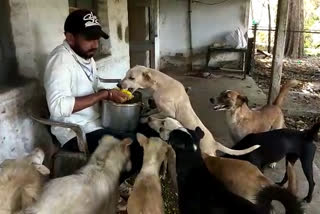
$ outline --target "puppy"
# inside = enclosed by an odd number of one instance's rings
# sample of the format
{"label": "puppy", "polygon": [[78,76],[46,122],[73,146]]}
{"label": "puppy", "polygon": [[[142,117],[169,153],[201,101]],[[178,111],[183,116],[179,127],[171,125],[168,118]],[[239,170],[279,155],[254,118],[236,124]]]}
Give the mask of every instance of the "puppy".
{"label": "puppy", "polygon": [[159,138],[148,138],[143,135],[138,133],[137,136],[137,140],[144,150],[143,164],[142,168],[135,181],[133,189],[128,201],[128,205],[127,210],[128,214],[160,214],[164,213],[164,209],[163,204],[159,174],[160,167],[162,163],[166,160],[168,155],[170,154],[169,149],[169,145]]}
{"label": "puppy", "polygon": [[216,149],[229,154],[238,155],[245,154],[258,148],[258,146],[254,146],[241,151],[232,150],[215,141],[212,135],[197,116],[192,107],[188,96],[183,85],[178,81],[159,71],[142,66],[136,66],[129,70],[124,78],[121,82],[121,87],[125,89],[131,89],[134,91],[140,88],[151,88],[153,92],[153,97],[159,112],[157,115],[152,115],[155,117],[171,117],[177,120],[185,127],[189,129],[195,129],[198,125],[205,132],[205,136],[202,139],[200,145],[202,151],[211,155],[216,156]]}
{"label": "puppy", "polygon": [[[316,145],[312,142],[317,140],[318,132],[320,127],[320,123],[316,123],[312,128],[302,131],[287,129],[272,130],[272,131],[254,134],[249,134],[233,147],[237,149],[247,148],[258,143],[261,147],[249,154],[238,156],[225,155],[224,157],[239,159],[249,161],[260,169],[262,169],[268,164],[279,161],[286,156],[286,163],[290,162],[293,166],[298,159],[300,159],[304,173],[309,183],[309,190],[307,196],[303,199],[309,203],[312,199],[312,194],[314,189],[315,183],[313,179],[313,161],[316,150]],[[288,181],[287,171],[283,179],[279,184],[282,185]]]}
{"label": "puppy", "polygon": [[129,147],[133,140],[127,138],[121,141],[111,136],[104,136],[100,141],[99,145],[90,158],[89,162],[76,173],[71,175],[51,180],[45,187],[38,201],[31,207],[26,210],[25,213],[30,214],[42,213],[51,214],[67,213],[72,214],[92,214],[90,213],[103,214],[108,213],[115,214],[119,191],[118,192],[120,172],[124,170],[130,170],[131,167]]}
{"label": "puppy", "polygon": [[32,153],[27,156],[20,159],[10,160],[6,160],[1,163],[0,168],[0,213],[4,214],[7,213],[9,214],[18,212],[27,207],[31,205],[37,200],[47,176],[50,172],[48,168],[42,165],[44,158],[44,153],[41,149],[37,148],[32,151]]}
{"label": "puppy", "polygon": [[175,130],[170,133],[168,143],[174,148],[176,155],[176,161],[179,202],[180,213],[187,214],[212,214],[235,213],[241,212],[249,214],[266,214],[272,211],[271,200],[278,200],[284,205],[287,214],[302,214],[303,212],[301,205],[298,201],[297,198],[286,190],[275,186],[270,186],[263,188],[257,195],[256,205],[247,200],[229,191],[226,187],[223,182],[219,181],[216,177],[211,175],[204,162],[199,149],[199,142],[204,133],[198,126],[195,131],[187,130],[188,132],[181,130]]}
{"label": "puppy", "polygon": [[248,106],[248,98],[244,96],[235,91],[229,90],[224,91],[218,96],[216,104],[214,98],[211,98],[210,101],[214,106],[214,110],[226,110],[226,119],[233,141],[236,142],[240,141],[242,138],[251,133],[256,133],[263,132],[275,129],[285,128],[284,120],[284,116],[281,109],[282,104],[285,97],[288,93],[289,89],[298,85],[299,81],[295,80],[291,80],[282,86],[282,87],[278,95],[273,104],[268,104],[260,108],[256,109],[250,109]]}

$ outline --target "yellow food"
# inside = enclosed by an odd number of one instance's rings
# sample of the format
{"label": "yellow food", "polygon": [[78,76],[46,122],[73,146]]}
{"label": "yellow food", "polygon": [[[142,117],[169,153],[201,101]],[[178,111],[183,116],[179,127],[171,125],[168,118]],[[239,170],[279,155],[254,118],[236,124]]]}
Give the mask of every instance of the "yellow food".
{"label": "yellow food", "polygon": [[123,89],[120,90],[121,89],[117,88],[116,89],[121,91],[122,92],[128,95],[128,99],[131,100],[133,97],[134,99],[134,96],[129,90]]}
{"label": "yellow food", "polygon": [[128,95],[129,100],[133,98],[134,96],[130,91],[125,89],[121,89],[121,93],[122,92]]}

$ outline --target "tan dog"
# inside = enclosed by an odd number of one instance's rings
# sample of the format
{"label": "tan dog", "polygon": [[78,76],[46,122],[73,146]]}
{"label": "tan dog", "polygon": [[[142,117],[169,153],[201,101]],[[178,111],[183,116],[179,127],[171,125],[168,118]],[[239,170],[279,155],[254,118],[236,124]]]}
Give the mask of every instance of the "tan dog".
{"label": "tan dog", "polygon": [[137,139],[140,144],[144,150],[143,165],[141,170],[135,181],[134,185],[133,190],[129,198],[128,203],[127,210],[128,214],[160,214],[164,213],[163,201],[161,191],[161,185],[159,176],[159,172],[161,164],[164,163],[170,153],[170,146],[159,138],[153,138],[147,139],[144,135],[137,133]]}
{"label": "tan dog", "polygon": [[[210,173],[222,182],[226,187],[230,191],[254,203],[257,195],[263,188],[272,185],[276,185],[269,178],[265,177],[257,167],[250,163],[246,161],[239,160],[219,157],[212,157],[203,153],[204,161]],[[288,179],[289,177],[288,189],[294,196],[297,192],[297,188],[296,175],[293,168],[289,162],[288,166]]]}
{"label": "tan dog", "polygon": [[127,72],[126,76],[121,82],[121,87],[125,89],[132,89],[134,91],[140,88],[151,88],[153,91],[153,97],[159,112],[157,116],[162,117],[171,117],[177,120],[186,128],[193,130],[197,127],[199,127],[204,131],[205,135],[200,143],[201,151],[215,156],[217,149],[225,153],[233,155],[242,155],[250,152],[260,147],[258,146],[253,146],[247,149],[241,150],[236,150],[230,149],[215,141],[214,137],[197,116],[192,107],[188,96],[183,85],[178,81],[159,71],[142,66],[135,66]]}
{"label": "tan dog", "polygon": [[42,165],[44,158],[44,152],[40,149],[36,147],[31,154],[23,158],[19,159],[11,160],[4,160],[0,166],[0,213],[3,214],[8,213],[6,214],[16,213],[29,206],[37,200],[46,178],[44,175],[48,175],[50,172],[48,168]]}
{"label": "tan dog", "polygon": [[25,213],[40,214],[60,214],[64,213],[73,214],[107,214],[115,214],[117,202],[119,198],[119,190],[118,192],[120,172],[125,169],[129,170],[131,167],[129,146],[132,142],[132,140],[128,138],[121,141],[111,136],[104,136],[100,141],[99,145],[91,157],[88,163],[75,174],[51,180],[45,187],[40,199],[31,207],[27,209]]}
{"label": "tan dog", "polygon": [[269,131],[274,129],[278,129],[285,128],[284,121],[284,116],[281,109],[282,104],[285,97],[287,95],[290,88],[298,85],[299,81],[295,80],[291,80],[282,86],[282,87],[277,97],[271,106],[268,104],[260,108],[256,109],[250,109],[247,104],[248,104],[248,98],[242,95],[235,91],[227,90],[221,93],[217,99],[217,103],[214,102],[214,98],[209,99],[215,105],[214,110],[226,110],[226,119],[233,141],[236,142],[240,141],[242,138],[251,133],[256,133]]}

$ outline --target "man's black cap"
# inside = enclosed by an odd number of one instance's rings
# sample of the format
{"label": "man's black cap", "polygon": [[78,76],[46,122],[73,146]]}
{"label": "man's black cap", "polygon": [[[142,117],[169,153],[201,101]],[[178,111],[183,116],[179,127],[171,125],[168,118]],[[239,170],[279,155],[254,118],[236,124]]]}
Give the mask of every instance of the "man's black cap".
{"label": "man's black cap", "polygon": [[74,11],[69,14],[65,22],[64,27],[64,31],[67,32],[74,34],[80,34],[84,36],[89,40],[95,40],[100,38],[101,37],[108,40],[109,36],[103,30],[102,32],[101,26],[96,15],[91,11],[86,9],[80,9]]}

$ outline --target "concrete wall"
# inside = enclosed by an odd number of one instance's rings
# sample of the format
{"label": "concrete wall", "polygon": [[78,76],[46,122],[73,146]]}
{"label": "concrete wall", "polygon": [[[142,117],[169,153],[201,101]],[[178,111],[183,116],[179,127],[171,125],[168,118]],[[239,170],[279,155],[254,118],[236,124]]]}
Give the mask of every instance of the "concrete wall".
{"label": "concrete wall", "polygon": [[0,163],[6,159],[12,159],[23,156],[31,152],[35,146],[39,146],[44,149],[48,158],[53,152],[53,146],[51,138],[47,129],[43,126],[31,120],[26,110],[30,100],[36,94],[41,94],[38,90],[39,87],[37,82],[33,81],[30,81],[17,85],[13,88],[6,88],[1,91],[0,102]]}
{"label": "concrete wall", "polygon": [[[111,47],[110,51],[111,55],[102,59],[97,60],[98,74],[101,78],[118,79],[122,79],[125,75],[127,71],[130,67],[129,46],[128,16],[127,7],[127,0],[106,0],[108,5],[107,6],[107,11],[109,23],[108,25],[109,29],[110,41]],[[117,84],[101,84],[101,87],[109,88],[113,87]]]}
{"label": "concrete wall", "polygon": [[15,51],[15,47],[13,41],[12,31],[10,23],[10,9],[9,2],[7,1],[0,1],[0,12],[1,16],[0,23],[1,28],[0,35],[0,84],[4,84],[8,82],[10,78],[10,76],[13,80],[17,75],[17,63]]}
{"label": "concrete wall", "polygon": [[[247,29],[248,16],[249,10],[249,0],[230,0],[232,1],[227,1],[221,4],[209,6],[196,3],[192,3],[192,32],[194,53],[196,54],[205,52],[207,46],[215,41],[221,41],[230,32],[234,31],[237,27],[241,27],[243,29]],[[169,57],[181,54],[185,56],[187,55],[188,47],[188,26],[187,22],[188,10],[188,0],[160,0],[160,39],[161,43],[160,47],[162,62]],[[202,54],[200,58],[197,54],[195,58],[195,63],[204,63],[204,57]],[[209,0],[205,2],[214,3],[217,1]]]}
{"label": "concrete wall", "polygon": [[62,42],[64,37],[63,30],[64,21],[68,14],[68,0],[62,0],[55,1],[47,0],[9,0],[11,12],[11,21],[13,32],[13,36],[16,49],[15,48],[18,64],[18,71],[22,76],[34,78],[41,78],[44,70],[47,56],[51,50]]}

